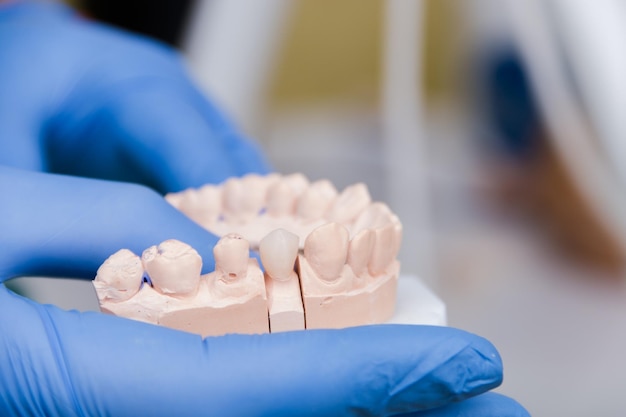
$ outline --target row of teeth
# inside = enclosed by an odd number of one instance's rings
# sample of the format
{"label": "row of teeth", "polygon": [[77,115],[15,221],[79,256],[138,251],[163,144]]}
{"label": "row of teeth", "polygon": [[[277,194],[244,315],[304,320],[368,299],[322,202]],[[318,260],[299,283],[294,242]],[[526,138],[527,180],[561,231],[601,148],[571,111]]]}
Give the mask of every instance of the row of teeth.
{"label": "row of teeth", "polygon": [[[146,282],[150,282],[153,288],[162,294],[179,298],[195,297],[200,286],[202,261],[197,252],[187,244],[174,240],[168,240],[144,250],[141,258],[126,249],[122,249],[107,259],[99,269],[94,283],[100,300],[116,302],[125,301],[133,297]],[[373,229],[364,229],[350,239],[349,232],[342,224],[332,222],[316,228],[305,240],[303,255],[322,283],[334,283],[342,279],[349,279],[342,272],[347,264],[355,276],[373,279],[384,274],[394,262],[400,245],[401,230],[393,223]],[[268,275],[278,281],[288,280],[292,274],[299,251],[299,237],[283,229],[277,229],[261,240],[259,247],[261,259]],[[249,262],[249,242],[237,234],[228,234],[220,239],[213,249],[218,279],[227,282],[234,282],[246,276]]]}
{"label": "row of teeth", "polygon": [[304,223],[318,221],[333,222],[345,225],[353,235],[366,228],[377,227],[384,223],[400,224],[397,218],[384,203],[373,203],[367,187],[361,182],[347,187],[340,194],[329,180],[310,181],[300,173],[283,176],[276,174],[264,176],[249,174],[240,178],[232,178],[220,185],[206,185],[198,189],[189,189],[182,192],[166,195],[167,201],[198,223],[209,229],[215,222],[240,223],[250,223],[262,214],[275,218],[289,217]]}

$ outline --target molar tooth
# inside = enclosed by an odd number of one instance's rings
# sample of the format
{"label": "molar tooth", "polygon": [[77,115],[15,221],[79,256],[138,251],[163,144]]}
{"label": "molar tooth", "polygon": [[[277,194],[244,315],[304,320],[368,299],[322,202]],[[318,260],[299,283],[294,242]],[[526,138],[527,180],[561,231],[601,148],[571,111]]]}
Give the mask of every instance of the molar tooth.
{"label": "molar tooth", "polygon": [[184,197],[186,192],[190,190],[185,190],[185,191],[169,193],[164,196],[165,200],[170,204],[175,207],[175,208],[180,209],[180,204]]}
{"label": "molar tooth", "polygon": [[304,256],[319,278],[325,281],[330,282],[337,280],[340,276],[347,259],[349,240],[349,232],[345,227],[337,223],[329,223],[315,229],[306,239],[304,245]]}
{"label": "molar tooth", "polygon": [[142,260],[144,267],[150,278],[155,289],[164,294],[174,296],[180,298],[196,296],[198,289],[202,264],[201,257],[192,247],[182,242],[175,240],[166,240],[157,246],[153,246],[145,250],[142,255]]}
{"label": "molar tooth", "polygon": [[197,193],[195,189],[190,188],[181,192],[173,194],[169,194],[165,197],[168,202],[173,205],[185,214],[191,218],[193,213],[199,205],[198,197]]}
{"label": "molar tooth", "polygon": [[347,261],[356,276],[361,276],[367,269],[375,243],[375,233],[370,229],[362,229],[350,242],[348,252]]}
{"label": "molar tooth", "polygon": [[321,180],[313,183],[299,197],[296,210],[298,217],[306,221],[318,220],[318,219],[322,218],[338,195],[338,192],[331,182],[327,180]]}
{"label": "molar tooth", "polygon": [[375,276],[385,272],[386,268],[390,265],[395,258],[395,252],[397,233],[394,224],[388,224],[388,225],[374,230],[375,236],[375,242],[369,264],[369,270],[371,275]]}
{"label": "molar tooth", "polygon": [[99,300],[116,302],[125,301],[134,296],[139,290],[142,284],[144,271],[140,258],[129,250],[122,249],[109,257],[99,268],[93,284],[96,289]]}
{"label": "molar tooth", "polygon": [[224,236],[218,241],[213,250],[216,265],[215,270],[221,274],[221,280],[228,282],[234,281],[238,279],[244,278],[247,274],[249,259],[249,242],[241,236],[235,233],[231,233]]}
{"label": "molar tooth", "polygon": [[269,187],[267,197],[267,212],[270,216],[277,217],[289,216],[293,213],[295,204],[296,193],[285,181],[278,181]]}
{"label": "molar tooth", "polygon": [[294,272],[295,261],[297,257],[299,248],[299,238],[298,236],[283,229],[277,229],[270,233],[260,241],[259,248],[262,263],[270,277],[278,281],[288,281]]}
{"label": "molar tooth", "polygon": [[371,197],[365,184],[361,183],[358,183],[345,188],[335,201],[329,212],[327,218],[331,221],[346,224],[355,219],[362,211],[368,207],[371,202]]}

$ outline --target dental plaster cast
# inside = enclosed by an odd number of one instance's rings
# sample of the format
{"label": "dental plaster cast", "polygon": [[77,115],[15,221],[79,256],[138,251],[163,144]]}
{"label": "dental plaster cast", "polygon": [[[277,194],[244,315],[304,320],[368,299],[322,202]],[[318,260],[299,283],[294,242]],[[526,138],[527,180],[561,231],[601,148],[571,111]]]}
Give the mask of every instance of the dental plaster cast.
{"label": "dental plaster cast", "polygon": [[299,281],[294,268],[298,253],[298,236],[283,229],[277,229],[261,240],[259,247],[260,256],[265,269],[265,280],[268,304],[270,331],[275,332],[305,329],[305,320]]}
{"label": "dental plaster cast", "polygon": [[[395,309],[399,264],[397,258],[402,236],[402,227],[398,219],[384,203],[372,201],[366,186],[360,183],[348,187],[339,193],[327,179],[310,183],[302,174],[262,176],[251,174],[240,178],[232,178],[220,185],[210,185],[166,195],[167,201],[212,233],[223,237],[215,248],[216,271],[199,279],[200,261],[195,251],[182,243],[169,241],[145,251],[142,264],[128,251],[119,251],[102,265],[95,280],[102,311],[203,334],[275,332],[308,328],[337,328],[385,322],[391,318]],[[248,247],[259,251],[266,271],[264,277],[253,260],[248,259]],[[152,287],[142,282],[145,269],[152,282]],[[166,248],[177,245],[175,251]]]}
{"label": "dental plaster cast", "polygon": [[[220,335],[227,333],[268,333],[267,304],[263,274],[255,259],[249,258],[248,242],[239,235],[230,234],[221,238],[214,248],[216,267],[214,272],[201,276],[202,259],[192,247],[175,240],[169,240],[145,250],[141,258],[126,249],[120,250],[107,259],[99,269],[93,283],[99,299],[100,307],[103,312],[199,334],[203,336]],[[144,280],[144,276],[149,277],[149,282]]]}
{"label": "dental plaster cast", "polygon": [[250,174],[240,178],[231,178],[220,185],[206,185],[198,189],[190,189],[177,193],[168,194],[166,198],[170,203],[203,227],[219,236],[229,233],[237,233],[245,237],[250,243],[251,248],[258,249],[260,240],[274,230],[281,228],[289,231],[299,237],[299,248],[303,248],[304,240],[314,229],[331,221],[338,221],[335,217],[349,217],[372,201],[364,184],[358,184],[347,188],[340,195],[329,180],[322,180],[311,183],[301,174],[294,174],[283,176],[275,174],[264,176]]}
{"label": "dental plaster cast", "polygon": [[390,319],[394,313],[399,269],[399,263],[396,258],[400,233],[399,224],[394,224],[391,217],[388,223],[374,229],[362,229],[350,241],[348,229],[337,223],[330,223],[315,230],[306,240],[303,254],[299,256],[298,266],[302,289],[307,328],[341,328],[366,324],[382,323]]}

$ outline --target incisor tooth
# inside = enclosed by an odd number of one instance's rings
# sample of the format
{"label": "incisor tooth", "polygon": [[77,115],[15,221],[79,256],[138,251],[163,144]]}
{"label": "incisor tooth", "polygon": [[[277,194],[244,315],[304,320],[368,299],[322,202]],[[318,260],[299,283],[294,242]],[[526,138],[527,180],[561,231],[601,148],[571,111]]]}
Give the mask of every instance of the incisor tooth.
{"label": "incisor tooth", "polygon": [[299,238],[298,236],[283,229],[277,229],[270,233],[260,241],[259,248],[262,263],[270,277],[278,281],[285,281],[289,280],[293,273],[296,258],[298,254],[299,246]]}
{"label": "incisor tooth", "polygon": [[388,224],[388,225],[374,230],[375,236],[375,242],[369,264],[369,270],[372,276],[379,275],[385,272],[386,268],[391,264],[395,257],[395,239],[397,235],[394,224]]}
{"label": "incisor tooth", "polygon": [[291,215],[294,211],[296,195],[294,190],[284,181],[278,181],[269,187],[267,198],[267,213],[273,217],[282,217]]}
{"label": "incisor tooth", "polygon": [[297,204],[296,212],[298,217],[306,221],[309,220],[317,220],[323,217],[337,196],[338,192],[331,182],[327,180],[321,180],[313,183],[300,195]]}
{"label": "incisor tooth", "polygon": [[221,279],[227,282],[234,281],[245,277],[247,273],[249,257],[249,242],[241,236],[233,232],[222,237],[215,246],[213,250],[216,268],[215,270],[221,274]]}
{"label": "incisor tooth", "polygon": [[197,294],[202,264],[201,256],[190,246],[182,242],[175,240],[166,240],[157,246],[153,246],[145,250],[142,255],[142,260],[144,267],[150,278],[155,289],[162,293],[180,298],[191,297]]}
{"label": "incisor tooth", "polygon": [[345,224],[350,222],[356,218],[362,211],[366,209],[371,202],[371,197],[367,188],[364,183],[358,183],[344,189],[344,190],[335,201],[330,210],[327,217],[330,221]]}
{"label": "incisor tooth", "polygon": [[349,242],[349,232],[345,227],[337,223],[329,223],[315,229],[306,239],[304,245],[304,256],[312,268],[316,273],[320,279],[329,282],[335,281],[340,275],[346,262]]}
{"label": "incisor tooth", "polygon": [[128,300],[138,292],[142,284],[144,271],[140,258],[130,251],[126,249],[122,249],[109,257],[100,267],[97,272],[97,275],[93,283],[100,301],[107,301],[118,302]]}
{"label": "incisor tooth", "polygon": [[374,247],[375,239],[375,233],[369,229],[364,229],[357,234],[350,242],[348,252],[347,261],[356,276],[359,276],[366,271]]}

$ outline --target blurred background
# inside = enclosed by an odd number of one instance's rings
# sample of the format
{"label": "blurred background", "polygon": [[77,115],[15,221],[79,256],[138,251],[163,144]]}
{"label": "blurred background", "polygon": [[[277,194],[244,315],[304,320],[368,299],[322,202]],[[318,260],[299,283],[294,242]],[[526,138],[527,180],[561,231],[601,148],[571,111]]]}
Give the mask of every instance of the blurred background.
{"label": "blurred background", "polygon": [[[623,392],[626,387],[626,281],[624,272],[626,241],[626,109],[626,3],[620,0],[359,0],[276,0],[120,1],[88,0],[70,2],[89,17],[162,39],[181,50],[200,85],[225,108],[246,133],[260,142],[278,172],[302,172],[312,179],[328,178],[340,189],[358,181],[366,182],[374,199],[387,202],[406,226],[401,257],[403,272],[418,275],[447,303],[449,324],[484,336],[497,345],[505,362],[505,381],[499,391],[517,399],[535,416],[623,416]],[[71,282],[65,294],[57,295],[44,285],[29,289],[33,297],[69,308],[98,309],[89,283]]]}

